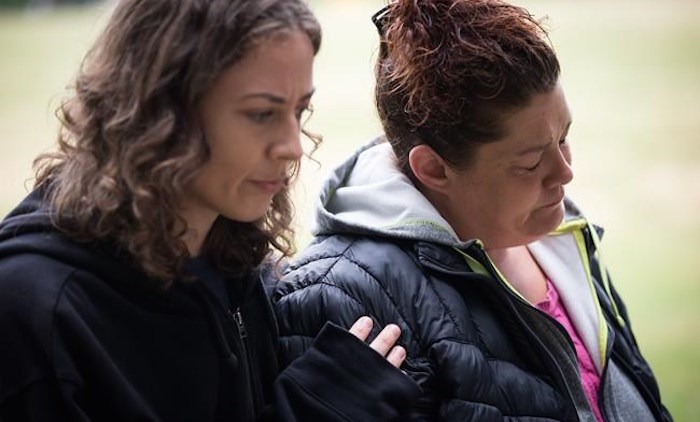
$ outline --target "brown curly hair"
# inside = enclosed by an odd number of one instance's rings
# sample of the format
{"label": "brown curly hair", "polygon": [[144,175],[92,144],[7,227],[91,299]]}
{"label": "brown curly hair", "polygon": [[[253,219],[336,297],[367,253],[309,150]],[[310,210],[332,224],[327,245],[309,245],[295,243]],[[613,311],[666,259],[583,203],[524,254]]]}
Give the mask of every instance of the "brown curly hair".
{"label": "brown curly hair", "polygon": [[560,70],[558,60],[541,23],[523,9],[498,0],[397,0],[372,17],[380,32],[380,50],[376,68],[376,86],[375,97],[380,118],[387,137],[398,158],[398,165],[404,173],[416,181],[408,164],[408,154],[415,145],[427,144],[454,167],[468,167],[478,144],[498,140],[505,136],[503,122],[508,113],[526,105],[535,94],[548,92],[556,85]]}
{"label": "brown curly hair", "polygon": [[[224,70],[238,61],[255,45],[275,35],[300,30],[308,35],[316,53],[320,47],[321,33],[319,24],[303,0],[120,0],[103,32],[87,55],[76,78],[74,93],[56,112],[61,122],[57,151],[39,156],[35,161],[37,187],[46,187],[56,226],[76,241],[89,242],[108,240],[126,252],[134,264],[166,288],[175,280],[183,278],[185,263],[189,256],[185,243],[180,239],[188,227],[178,214],[178,206],[189,184],[208,160],[210,153],[195,112],[203,93]],[[293,254],[292,206],[287,188],[274,197],[266,216],[254,223],[242,223],[219,217],[208,234],[201,253],[227,276],[239,276],[260,264],[273,248],[285,256]],[[317,146],[321,139],[303,131]]]}

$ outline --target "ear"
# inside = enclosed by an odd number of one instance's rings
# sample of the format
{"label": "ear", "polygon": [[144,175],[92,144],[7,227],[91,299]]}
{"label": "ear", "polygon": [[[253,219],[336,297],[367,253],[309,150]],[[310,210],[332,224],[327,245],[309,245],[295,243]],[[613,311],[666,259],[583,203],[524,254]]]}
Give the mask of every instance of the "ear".
{"label": "ear", "polygon": [[449,186],[450,181],[448,176],[449,168],[443,158],[427,145],[422,144],[413,147],[409,153],[409,165],[416,178],[428,189],[442,193],[446,192]]}

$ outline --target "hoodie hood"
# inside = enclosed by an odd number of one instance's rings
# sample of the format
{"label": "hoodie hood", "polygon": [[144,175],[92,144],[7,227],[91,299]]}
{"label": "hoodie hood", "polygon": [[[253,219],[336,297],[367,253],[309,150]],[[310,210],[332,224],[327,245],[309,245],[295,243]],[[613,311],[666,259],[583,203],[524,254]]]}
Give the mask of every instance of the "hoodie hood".
{"label": "hoodie hood", "polygon": [[315,235],[336,234],[356,234],[377,235],[385,237],[428,241],[449,246],[465,246],[472,242],[461,242],[449,224],[434,207],[416,188],[409,178],[396,167],[394,154],[389,143],[383,137],[376,139],[358,150],[333,171],[322,187],[313,230]]}
{"label": "hoodie hood", "polygon": [[0,258],[5,258],[12,255],[27,253],[32,253],[49,256],[60,261],[72,263],[79,258],[73,254],[78,252],[80,248],[65,248],[71,243],[66,241],[52,222],[51,211],[44,201],[45,191],[41,188],[32,192],[14,209],[10,212],[0,224]]}
{"label": "hoodie hood", "polygon": [[26,233],[35,233],[40,232],[53,231],[50,213],[47,207],[44,206],[41,190],[36,190],[27,197],[0,222],[0,244]]}
{"label": "hoodie hood", "polygon": [[[390,145],[383,136],[372,141],[359,149],[334,170],[323,185],[317,207],[315,223],[313,229],[314,235],[347,234],[359,234],[425,241],[464,249],[477,239],[460,240],[454,230],[433,205],[427,200],[406,175],[401,172],[396,165],[396,158]],[[565,198],[566,221],[582,217],[581,213],[571,201]]]}
{"label": "hoodie hood", "polygon": [[[115,241],[108,239],[101,239],[83,243],[69,239],[54,225],[52,212],[46,200],[46,190],[40,188],[33,191],[13,210],[0,223],[0,259],[5,259],[13,255],[28,254],[40,255],[73,267],[93,274],[116,288],[133,292],[137,291],[148,295],[156,291],[163,294],[160,284],[146,275],[128,252]],[[258,281],[268,284],[273,263],[265,261],[260,266],[236,280],[236,303],[245,301],[250,295]],[[187,291],[189,283],[174,283],[183,286]]]}
{"label": "hoodie hood", "polygon": [[93,242],[86,244],[77,243],[67,238],[53,223],[51,210],[45,200],[46,190],[40,188],[33,191],[13,210],[0,223],[0,259],[5,259],[14,255],[27,254],[40,255],[68,265],[88,271],[105,280],[119,280],[121,285],[135,283],[143,277],[142,273],[135,268],[124,264],[129,257],[113,244],[107,241]]}

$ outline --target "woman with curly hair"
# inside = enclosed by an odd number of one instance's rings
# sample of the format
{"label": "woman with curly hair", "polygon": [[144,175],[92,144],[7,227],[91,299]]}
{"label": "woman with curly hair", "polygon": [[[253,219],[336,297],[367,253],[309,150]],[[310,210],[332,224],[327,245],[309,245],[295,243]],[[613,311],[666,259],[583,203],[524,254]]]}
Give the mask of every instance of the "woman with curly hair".
{"label": "woman with curly hair", "polygon": [[373,17],[381,38],[376,74],[376,101],[385,136],[367,145],[338,167],[323,187],[316,216],[315,241],[293,262],[275,299],[288,361],[298,356],[304,336],[313,337],[321,320],[329,319],[342,325],[368,312],[377,324],[398,321],[407,355],[403,368],[423,389],[422,396],[406,420],[493,421],[664,421],[672,419],[660,400],[658,385],[634,338],[624,304],[613,287],[600,255],[600,230],[589,223],[564,192],[573,176],[568,134],[572,119],[559,77],[560,66],[542,25],[525,10],[498,0],[396,0]]}
{"label": "woman with curly hair", "polygon": [[400,333],[396,326],[387,326],[367,348],[364,342],[373,326],[370,318],[361,318],[348,330],[326,324],[309,351],[281,373],[277,363],[278,329],[266,293],[274,288],[276,265],[292,252],[290,187],[301,157],[302,117],[313,95],[312,65],[322,37],[318,23],[303,0],[121,0],[101,36],[90,51],[75,82],[75,94],[58,110],[62,122],[57,152],[38,157],[36,188],[0,225],[0,403],[0,421],[29,421],[386,420],[401,414],[420,390],[398,368],[406,353],[394,344]]}

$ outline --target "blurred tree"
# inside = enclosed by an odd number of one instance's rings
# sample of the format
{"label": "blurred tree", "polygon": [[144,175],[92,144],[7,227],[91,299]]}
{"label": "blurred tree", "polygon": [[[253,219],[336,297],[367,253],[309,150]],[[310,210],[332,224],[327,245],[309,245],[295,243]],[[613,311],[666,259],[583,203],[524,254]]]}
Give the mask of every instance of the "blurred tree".
{"label": "blurred tree", "polygon": [[100,0],[0,0],[0,9],[3,8],[51,8],[55,6],[67,4],[88,4],[96,2]]}
{"label": "blurred tree", "polygon": [[9,8],[24,7],[28,2],[28,0],[0,0],[0,8]]}

